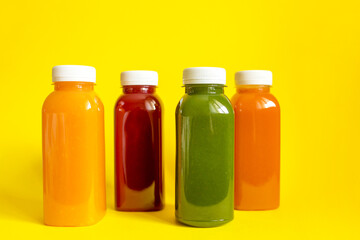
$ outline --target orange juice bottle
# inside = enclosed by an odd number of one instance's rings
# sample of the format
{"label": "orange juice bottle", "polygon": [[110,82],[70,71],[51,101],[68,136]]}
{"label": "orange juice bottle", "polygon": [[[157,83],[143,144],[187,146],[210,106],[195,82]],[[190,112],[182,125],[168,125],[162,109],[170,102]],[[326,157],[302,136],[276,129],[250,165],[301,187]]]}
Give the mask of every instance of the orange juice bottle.
{"label": "orange juice bottle", "polygon": [[271,71],[255,70],[249,71],[241,71],[236,73],[235,78],[237,88],[237,92],[232,99],[235,115],[235,209],[240,210],[267,210],[279,208],[280,153],[280,109],[279,104],[275,97],[270,93],[270,88],[272,84],[272,75]]}
{"label": "orange juice bottle", "polygon": [[102,103],[93,90],[96,76],[95,68],[87,66],[64,65],[54,67],[52,71],[55,90],[46,99],[43,105],[42,112],[43,156],[44,224],[54,226],[85,226],[95,224],[104,216],[106,210],[105,181],[104,121],[104,109]]}

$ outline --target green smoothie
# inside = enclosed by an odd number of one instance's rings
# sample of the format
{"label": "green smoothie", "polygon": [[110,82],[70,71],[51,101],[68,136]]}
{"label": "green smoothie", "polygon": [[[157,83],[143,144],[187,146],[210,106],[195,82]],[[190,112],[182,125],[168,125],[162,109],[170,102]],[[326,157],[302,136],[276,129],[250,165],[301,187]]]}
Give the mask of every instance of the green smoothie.
{"label": "green smoothie", "polygon": [[230,102],[223,92],[224,85],[220,84],[185,84],[186,93],[180,101],[176,110],[176,135],[177,142],[176,165],[176,216],[177,220],[185,224],[198,227],[211,227],[220,225],[228,222],[233,219],[233,175],[234,153],[234,113]]}

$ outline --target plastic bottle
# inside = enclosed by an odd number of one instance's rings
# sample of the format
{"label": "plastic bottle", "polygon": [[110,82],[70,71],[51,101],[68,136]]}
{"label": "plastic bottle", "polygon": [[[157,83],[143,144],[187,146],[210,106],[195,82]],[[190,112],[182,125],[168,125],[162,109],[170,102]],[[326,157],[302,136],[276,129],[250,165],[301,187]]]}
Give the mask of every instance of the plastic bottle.
{"label": "plastic bottle", "polygon": [[115,183],[116,209],[124,211],[148,211],[161,210],[163,207],[163,177],[162,154],[162,109],[160,100],[155,93],[158,82],[158,76],[157,72],[151,71],[128,71],[121,73],[121,81],[123,88],[123,94],[118,100],[115,107]]}
{"label": "plastic bottle", "polygon": [[43,104],[42,113],[43,153],[44,215],[44,224],[54,226],[85,226],[95,224],[104,216],[106,209],[105,182],[104,122],[104,111],[102,103],[93,90],[96,76],[95,68],[87,66],[65,65],[53,67],[52,73],[55,90],[48,96]]}
{"label": "plastic bottle", "polygon": [[176,217],[179,222],[196,227],[212,227],[224,224],[233,219],[233,175],[234,153],[234,113],[230,102],[224,94],[224,88],[226,81],[226,74],[225,69],[219,68],[203,67],[199,68],[186,68],[183,73],[183,79],[186,94],[181,99],[176,110],[176,201],[175,205],[176,211]]}
{"label": "plastic bottle", "polygon": [[272,75],[271,71],[254,70],[246,71],[237,72],[235,76],[237,88],[237,93],[233,96],[232,101],[235,113],[235,209],[240,210],[264,210],[275,209],[279,207],[280,151],[280,109],[279,104],[275,97],[270,93],[270,88],[272,84]]}

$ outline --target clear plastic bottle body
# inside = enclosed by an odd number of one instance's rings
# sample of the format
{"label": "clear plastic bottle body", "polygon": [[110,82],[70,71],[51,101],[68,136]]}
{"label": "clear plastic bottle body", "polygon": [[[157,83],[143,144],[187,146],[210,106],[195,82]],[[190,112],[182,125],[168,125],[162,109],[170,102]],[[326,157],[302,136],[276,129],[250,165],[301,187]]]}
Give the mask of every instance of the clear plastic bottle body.
{"label": "clear plastic bottle body", "polygon": [[235,209],[240,210],[267,210],[279,208],[280,180],[280,109],[279,104],[275,97],[270,93],[270,86],[262,85],[241,85],[237,87],[237,92],[232,99],[235,115]]}
{"label": "clear plastic bottle body", "polygon": [[156,86],[138,85],[128,85],[123,87],[124,94],[118,99],[115,108],[115,195],[116,209],[123,211],[151,211],[160,210],[164,207],[163,198],[163,177],[162,154],[162,114],[161,101],[155,93]]}
{"label": "clear plastic bottle body", "polygon": [[85,226],[94,224],[102,218],[106,211],[105,180],[105,158],[104,135],[104,111],[103,104],[93,91],[94,83],[82,82],[55,82],[55,90],[46,98],[42,110],[43,157],[44,211],[44,224],[54,226]]}
{"label": "clear plastic bottle body", "polygon": [[198,227],[211,227],[221,225],[230,221],[233,219],[233,175],[234,153],[234,113],[230,102],[223,92],[224,85],[214,84],[190,84],[185,85],[186,93],[180,101],[176,110],[176,204],[175,204],[177,220],[185,224]]}

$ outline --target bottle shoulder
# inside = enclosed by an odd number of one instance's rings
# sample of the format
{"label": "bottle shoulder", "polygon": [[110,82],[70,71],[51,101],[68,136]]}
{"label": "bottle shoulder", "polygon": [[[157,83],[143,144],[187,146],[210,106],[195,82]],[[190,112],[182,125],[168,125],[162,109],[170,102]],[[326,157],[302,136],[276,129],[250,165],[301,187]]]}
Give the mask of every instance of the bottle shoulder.
{"label": "bottle shoulder", "polygon": [[233,109],[230,100],[224,94],[208,95],[200,95],[202,94],[196,95],[191,95],[185,94],[180,100],[178,104],[176,112],[184,115],[188,115],[215,114],[228,114],[233,115]]}
{"label": "bottle shoulder", "polygon": [[162,107],[162,103],[161,99],[156,95],[158,94],[122,94],[117,100],[115,106],[115,110],[123,110],[128,111],[134,109],[142,109],[150,111],[156,110],[160,110]]}
{"label": "bottle shoulder", "polygon": [[247,93],[243,94],[241,93],[237,93],[231,98],[231,102],[235,110],[240,109],[249,109],[253,108],[258,109],[266,109],[270,108],[274,109],[280,109],[280,107],[279,103],[277,99],[273,94],[269,93]]}
{"label": "bottle shoulder", "polygon": [[44,101],[42,108],[43,112],[61,112],[70,111],[68,112],[75,111],[103,111],[104,107],[102,102],[94,91],[81,91],[77,92],[73,91],[54,91],[48,95]]}

